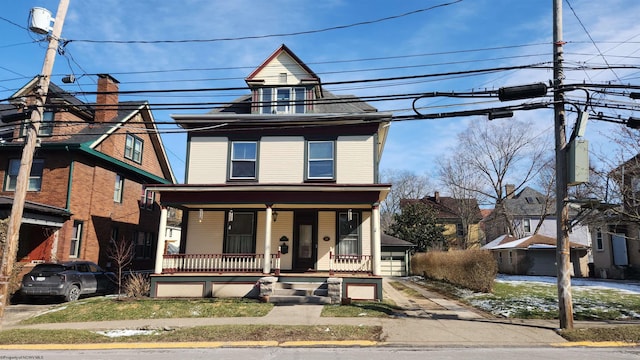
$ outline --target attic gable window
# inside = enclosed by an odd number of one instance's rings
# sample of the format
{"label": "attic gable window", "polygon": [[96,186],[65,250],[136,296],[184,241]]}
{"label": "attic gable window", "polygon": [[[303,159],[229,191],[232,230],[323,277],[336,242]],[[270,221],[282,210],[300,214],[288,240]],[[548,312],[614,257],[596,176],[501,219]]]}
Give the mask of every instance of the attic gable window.
{"label": "attic gable window", "polygon": [[143,140],[131,134],[127,134],[126,137],[125,146],[124,157],[137,163],[142,163]]}
{"label": "attic gable window", "polygon": [[[55,113],[50,110],[45,110],[43,113],[40,125],[38,131],[38,136],[51,136],[53,133],[54,121],[54,117]],[[20,134],[22,137],[26,137],[27,133],[27,126],[30,120],[25,120],[21,125]]]}
{"label": "attic gable window", "polygon": [[261,102],[260,113],[265,114],[283,114],[306,113],[306,108],[305,104],[306,96],[306,89],[301,87],[280,87],[278,88],[264,88],[260,90],[261,92],[260,100]]}

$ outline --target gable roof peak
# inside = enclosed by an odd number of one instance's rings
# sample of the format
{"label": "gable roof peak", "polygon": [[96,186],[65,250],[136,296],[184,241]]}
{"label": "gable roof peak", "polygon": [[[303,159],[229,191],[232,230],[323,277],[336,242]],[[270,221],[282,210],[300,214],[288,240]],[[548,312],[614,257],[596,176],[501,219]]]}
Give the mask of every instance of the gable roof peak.
{"label": "gable roof peak", "polygon": [[309,75],[310,79],[320,83],[320,78],[294,53],[284,44],[280,44],[282,45],[277,49],[260,65],[244,80],[248,83],[251,83],[259,73],[275,59],[283,53],[287,54],[289,57]]}

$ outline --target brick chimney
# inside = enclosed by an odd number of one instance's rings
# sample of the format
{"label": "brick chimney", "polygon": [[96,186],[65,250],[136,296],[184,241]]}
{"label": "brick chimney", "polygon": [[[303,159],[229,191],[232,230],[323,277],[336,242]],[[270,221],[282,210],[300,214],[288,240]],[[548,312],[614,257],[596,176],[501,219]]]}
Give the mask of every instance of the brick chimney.
{"label": "brick chimney", "polygon": [[437,190],[434,194],[434,199],[436,203],[440,203],[440,195],[438,191]]}
{"label": "brick chimney", "polygon": [[98,74],[98,80],[96,102],[95,116],[94,121],[97,122],[105,122],[110,121],[117,117],[118,109],[118,101],[119,81],[107,74]]}
{"label": "brick chimney", "polygon": [[505,187],[505,195],[507,199],[511,199],[514,197],[515,185],[513,184],[506,184]]}

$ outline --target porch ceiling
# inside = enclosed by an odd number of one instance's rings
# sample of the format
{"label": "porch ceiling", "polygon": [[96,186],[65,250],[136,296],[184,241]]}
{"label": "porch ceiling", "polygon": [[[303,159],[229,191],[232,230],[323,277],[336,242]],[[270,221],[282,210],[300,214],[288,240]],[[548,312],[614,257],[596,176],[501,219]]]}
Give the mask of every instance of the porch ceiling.
{"label": "porch ceiling", "polygon": [[309,184],[299,185],[247,185],[233,185],[203,186],[199,185],[157,186],[149,187],[148,190],[160,193],[160,197],[162,205],[192,207],[201,207],[206,204],[310,204],[345,205],[363,204],[370,205],[384,201],[390,189],[390,185],[386,184],[364,185],[313,185]]}

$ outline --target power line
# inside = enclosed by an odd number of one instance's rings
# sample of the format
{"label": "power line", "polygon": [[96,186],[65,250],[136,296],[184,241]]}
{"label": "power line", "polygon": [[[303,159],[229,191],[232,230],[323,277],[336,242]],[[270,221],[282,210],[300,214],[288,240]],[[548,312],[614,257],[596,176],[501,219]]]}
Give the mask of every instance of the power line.
{"label": "power line", "polygon": [[163,43],[167,44],[180,43],[199,43],[210,42],[233,41],[253,39],[260,39],[276,37],[283,37],[305,35],[344,29],[388,21],[397,19],[409,16],[462,2],[464,0],[456,0],[451,2],[436,5],[426,8],[416,10],[400,14],[377,19],[349,24],[330,27],[319,29],[286,33],[248,36],[223,38],[205,39],[168,40],[100,40],[82,39],[68,40],[67,42],[105,43],[118,44],[156,44]]}

